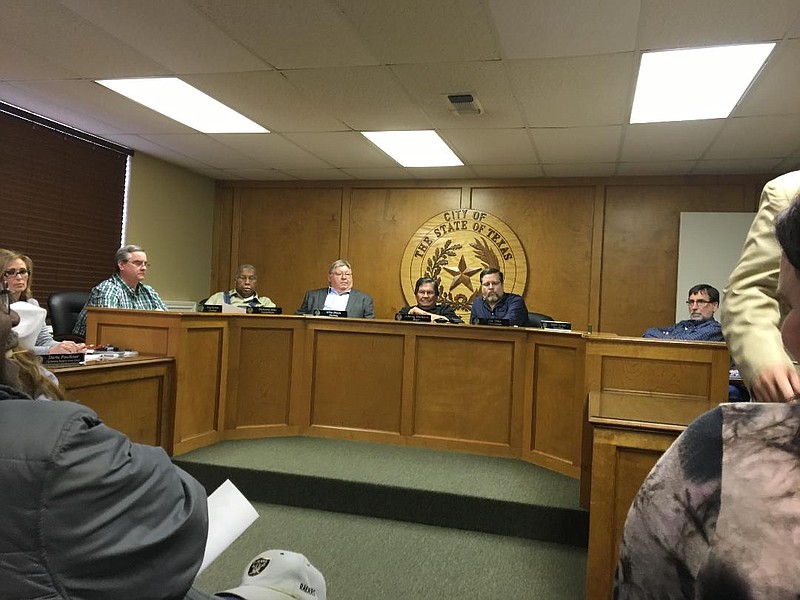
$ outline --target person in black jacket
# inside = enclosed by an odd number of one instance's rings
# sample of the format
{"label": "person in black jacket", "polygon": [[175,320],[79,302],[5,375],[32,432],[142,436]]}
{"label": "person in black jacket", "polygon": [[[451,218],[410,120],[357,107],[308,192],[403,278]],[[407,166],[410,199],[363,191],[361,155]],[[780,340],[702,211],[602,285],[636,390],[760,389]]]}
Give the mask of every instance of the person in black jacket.
{"label": "person in black jacket", "polygon": [[398,317],[408,314],[415,315],[426,315],[430,316],[433,322],[444,321],[452,323],[463,323],[463,320],[456,314],[454,309],[450,305],[437,303],[438,295],[438,282],[430,277],[422,277],[416,281],[414,290],[417,303],[416,305],[403,307],[397,314]]}

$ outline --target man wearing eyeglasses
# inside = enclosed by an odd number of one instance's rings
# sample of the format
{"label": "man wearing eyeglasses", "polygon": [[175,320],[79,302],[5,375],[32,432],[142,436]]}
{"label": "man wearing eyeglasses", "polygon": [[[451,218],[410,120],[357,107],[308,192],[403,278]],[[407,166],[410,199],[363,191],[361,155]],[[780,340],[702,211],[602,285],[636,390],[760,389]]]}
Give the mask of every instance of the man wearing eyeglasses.
{"label": "man wearing eyeglasses", "polygon": [[698,341],[724,341],[720,323],[713,316],[719,306],[719,291],[711,285],[703,283],[693,286],[689,291],[688,299],[686,303],[689,311],[689,319],[681,321],[670,326],[660,327],[653,327],[644,332],[643,337],[679,340]]}
{"label": "man wearing eyeglasses", "polygon": [[153,288],[143,283],[149,265],[144,249],[136,245],[128,245],[120,248],[115,254],[116,272],[112,277],[100,283],[92,289],[90,296],[84,308],[79,315],[73,330],[76,335],[85,336],[86,332],[86,307],[96,307],[167,311],[167,307]]}

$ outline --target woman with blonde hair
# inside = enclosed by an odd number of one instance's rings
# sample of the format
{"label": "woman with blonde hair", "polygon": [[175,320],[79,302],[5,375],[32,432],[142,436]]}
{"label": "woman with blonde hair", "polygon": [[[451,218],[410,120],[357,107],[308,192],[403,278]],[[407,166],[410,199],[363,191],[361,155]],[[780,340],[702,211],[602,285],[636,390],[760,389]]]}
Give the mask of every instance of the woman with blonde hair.
{"label": "woman with blonde hair", "polygon": [[0,248],[0,278],[10,292],[12,303],[17,305],[13,308],[20,314],[21,322],[16,329],[20,337],[20,345],[38,355],[46,354],[67,353],[79,352],[85,349],[85,345],[71,341],[56,341],[45,324],[44,320],[46,313],[32,296],[31,288],[32,284],[33,264],[29,257],[19,252]]}
{"label": "woman with blonde hair", "polygon": [[[30,351],[18,347],[18,335],[12,330],[0,340],[0,349],[2,353],[1,362],[4,357],[4,372],[0,374],[0,380],[13,381],[17,383],[16,387],[35,399],[58,400],[64,400],[65,398],[54,375],[42,367],[38,358]],[[11,295],[4,282],[0,286],[0,312],[10,317],[12,325],[17,326],[20,317],[10,309],[12,302]]]}

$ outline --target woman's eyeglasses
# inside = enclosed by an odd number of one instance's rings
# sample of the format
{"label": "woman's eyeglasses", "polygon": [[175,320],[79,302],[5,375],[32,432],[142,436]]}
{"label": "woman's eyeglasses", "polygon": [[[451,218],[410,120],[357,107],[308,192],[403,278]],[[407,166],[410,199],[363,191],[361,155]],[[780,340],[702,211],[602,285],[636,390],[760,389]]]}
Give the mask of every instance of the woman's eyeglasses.
{"label": "woman's eyeglasses", "polygon": [[3,275],[8,278],[12,278],[16,276],[24,277],[29,276],[30,272],[27,268],[17,269],[12,268],[4,271]]}

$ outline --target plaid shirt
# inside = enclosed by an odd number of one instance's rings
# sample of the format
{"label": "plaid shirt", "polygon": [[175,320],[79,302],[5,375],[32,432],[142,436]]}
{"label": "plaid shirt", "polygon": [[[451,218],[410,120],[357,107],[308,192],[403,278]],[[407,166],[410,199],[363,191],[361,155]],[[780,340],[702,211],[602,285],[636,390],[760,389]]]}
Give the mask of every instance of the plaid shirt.
{"label": "plaid shirt", "polygon": [[670,326],[662,327],[654,327],[649,329],[644,332],[643,337],[679,340],[696,341],[724,341],[720,323],[713,318],[703,321],[684,320]]}
{"label": "plaid shirt", "polygon": [[79,315],[73,330],[75,334],[85,336],[86,330],[86,307],[96,307],[150,310],[159,310],[166,311],[167,308],[155,290],[151,287],[140,282],[135,289],[130,288],[122,279],[117,272],[110,278],[93,287],[86,305]]}

